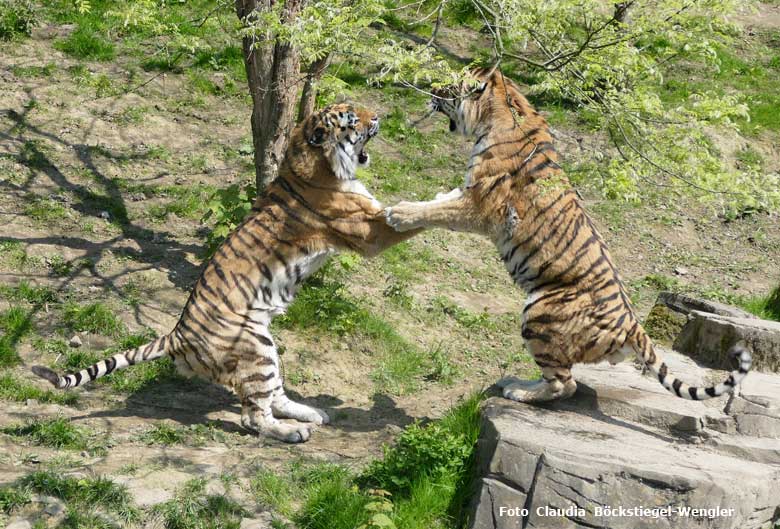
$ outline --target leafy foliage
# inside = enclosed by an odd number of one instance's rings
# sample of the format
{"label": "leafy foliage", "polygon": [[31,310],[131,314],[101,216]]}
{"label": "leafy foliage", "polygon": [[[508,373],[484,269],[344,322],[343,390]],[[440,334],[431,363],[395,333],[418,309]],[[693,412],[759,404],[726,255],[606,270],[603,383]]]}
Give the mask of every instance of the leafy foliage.
{"label": "leafy foliage", "polygon": [[29,0],[0,0],[0,40],[11,40],[20,36],[29,36],[33,28],[38,24],[38,20],[34,6]]}
{"label": "leafy foliage", "polygon": [[206,251],[209,256],[213,254],[231,231],[235,229],[238,225],[249,212],[256,197],[257,191],[254,183],[247,183],[243,187],[237,184],[232,185],[224,189],[219,190],[214,193],[208,203],[206,212],[203,218],[203,222],[214,221],[214,227],[207,236]]}

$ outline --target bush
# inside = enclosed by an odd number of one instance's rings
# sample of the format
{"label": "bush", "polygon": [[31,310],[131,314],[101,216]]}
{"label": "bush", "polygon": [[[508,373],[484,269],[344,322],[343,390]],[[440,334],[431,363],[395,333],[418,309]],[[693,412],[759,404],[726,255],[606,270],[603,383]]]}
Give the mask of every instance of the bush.
{"label": "bush", "polygon": [[0,0],[0,40],[9,41],[19,36],[30,36],[32,30],[38,23],[35,10],[32,4],[29,0]]}

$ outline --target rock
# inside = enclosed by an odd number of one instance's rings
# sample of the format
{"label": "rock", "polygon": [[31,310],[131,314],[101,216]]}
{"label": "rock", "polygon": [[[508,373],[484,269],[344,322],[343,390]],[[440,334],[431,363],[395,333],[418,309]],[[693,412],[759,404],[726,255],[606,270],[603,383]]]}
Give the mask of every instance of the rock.
{"label": "rock", "polygon": [[99,218],[109,221],[111,217],[108,211],[101,211],[98,216],[99,216]]}
{"label": "rock", "polygon": [[675,312],[688,316],[694,311],[706,312],[720,315],[741,318],[757,318],[757,317],[741,309],[728,305],[712,301],[699,299],[682,294],[664,291],[659,293],[656,304],[665,306]]}
{"label": "rock", "polygon": [[40,503],[44,504],[43,512],[48,515],[55,518],[59,517],[64,514],[66,508],[65,503],[61,500],[55,497],[49,496],[40,496],[37,501]]}
{"label": "rock", "polygon": [[273,527],[272,523],[273,519],[269,516],[263,516],[260,518],[242,518],[239,529],[270,529]]}
{"label": "rock", "polygon": [[73,335],[70,339],[68,343],[69,346],[75,348],[82,347],[83,343],[81,339],[78,335]]}
{"label": "rock", "polygon": [[684,327],[674,343],[674,349],[720,369],[733,369],[732,359],[728,356],[728,351],[736,342],[743,341],[751,349],[753,356],[753,370],[776,372],[780,371],[780,322],[776,322],[754,318],[737,318],[696,311],[691,311],[692,317]]}
{"label": "rock", "polygon": [[682,267],[677,267],[673,270],[676,275],[678,275],[683,276],[688,274],[689,272],[688,268]]}
{"label": "rock", "polygon": [[[471,502],[471,529],[545,528],[660,529],[764,529],[780,514],[780,431],[780,376],[772,374],[750,373],[741,388],[742,396],[693,402],[675,397],[628,362],[616,365],[575,366],[574,375],[579,385],[576,395],[565,401],[536,406],[516,403],[500,398],[491,398],[484,404],[477,460],[477,490]],[[689,359],[659,348],[673,373],[689,383],[721,379],[726,374],[701,368]],[[605,508],[616,509],[638,507],[675,509],[666,516],[654,517],[652,511],[635,516],[614,515]],[[681,508],[714,509],[710,518],[687,515]],[[755,425],[750,423],[749,417],[757,417]]]}

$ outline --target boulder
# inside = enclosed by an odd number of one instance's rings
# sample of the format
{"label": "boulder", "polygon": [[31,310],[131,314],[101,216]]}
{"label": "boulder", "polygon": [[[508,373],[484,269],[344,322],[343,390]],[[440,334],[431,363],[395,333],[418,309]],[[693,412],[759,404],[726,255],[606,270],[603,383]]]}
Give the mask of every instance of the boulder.
{"label": "boulder", "polygon": [[[542,405],[527,405],[493,397],[484,404],[477,460],[477,489],[472,503],[470,527],[474,529],[522,528],[685,529],[767,529],[780,517],[780,376],[751,372],[741,389],[742,395],[697,402],[676,398],[630,363],[616,365],[574,366],[579,391],[569,400]],[[673,352],[660,350],[674,374],[689,383],[706,383],[725,377],[727,373],[708,370]]]}
{"label": "boulder", "polygon": [[740,318],[757,319],[755,315],[741,309],[732,306],[717,302],[695,298],[682,294],[664,291],[659,293],[656,304],[664,306],[677,313],[687,316],[694,311],[710,313],[725,316]]}
{"label": "boulder", "polygon": [[775,372],[780,371],[780,322],[751,318],[738,318],[697,311],[691,311],[691,317],[673,344],[674,349],[704,362],[714,367],[725,369],[733,369],[733,363],[728,354],[730,347],[739,341],[744,341],[753,353],[753,370]]}

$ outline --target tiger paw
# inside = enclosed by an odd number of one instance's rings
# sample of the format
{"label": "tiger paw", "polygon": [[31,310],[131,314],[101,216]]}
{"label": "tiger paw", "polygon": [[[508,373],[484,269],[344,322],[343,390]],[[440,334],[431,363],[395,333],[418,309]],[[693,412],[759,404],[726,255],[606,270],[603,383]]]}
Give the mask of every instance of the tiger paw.
{"label": "tiger paw", "polygon": [[422,226],[417,217],[419,210],[417,204],[410,202],[401,202],[393,206],[385,209],[385,213],[387,224],[397,231],[402,232],[408,231]]}
{"label": "tiger paw", "polygon": [[437,193],[433,199],[439,201],[448,200],[452,200],[460,198],[464,195],[460,188],[456,188],[446,193]]}

